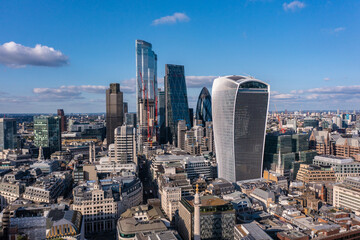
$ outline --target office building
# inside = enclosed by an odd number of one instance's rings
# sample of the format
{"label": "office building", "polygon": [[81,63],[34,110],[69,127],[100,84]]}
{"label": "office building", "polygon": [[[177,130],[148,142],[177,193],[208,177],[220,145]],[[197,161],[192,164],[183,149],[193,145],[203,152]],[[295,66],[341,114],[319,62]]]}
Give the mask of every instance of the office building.
{"label": "office building", "polygon": [[157,56],[152,49],[152,45],[146,41],[140,40],[136,40],[136,87],[137,109],[137,120],[139,128],[138,130],[140,134],[139,139],[139,150],[142,151],[144,146],[144,142],[151,142],[156,141],[156,129],[157,121],[156,116],[157,112],[156,105],[158,100],[157,97]]}
{"label": "office building", "polygon": [[268,235],[266,233],[259,225],[254,222],[250,222],[252,223],[240,224],[235,226],[234,231],[234,240],[244,240],[248,239],[261,240],[272,240],[272,238]]}
{"label": "office building", "polygon": [[171,143],[177,144],[177,125],[179,120],[185,120],[187,127],[191,125],[189,113],[186,84],[185,79],[184,66],[179,65],[165,64],[165,76],[164,80],[165,92],[165,102],[166,122],[167,136],[167,140]]}
{"label": "office building", "polygon": [[[204,240],[211,239],[217,239],[222,240],[229,239],[233,239],[234,234],[235,218],[235,211],[231,203],[215,196],[208,195],[206,196],[200,196],[200,239]],[[180,203],[179,208],[179,217],[178,230],[183,240],[189,240],[195,237],[194,231],[195,213],[195,205],[193,196],[189,196],[187,197],[183,197]]]}
{"label": "office building", "polygon": [[161,91],[161,89],[158,90],[159,97],[158,106],[159,110],[158,115],[159,136],[159,143],[161,144],[165,144],[166,142],[166,135],[165,116],[165,91]]}
{"label": "office building", "polygon": [[63,109],[58,109],[57,112],[58,117],[60,117],[60,122],[61,132],[63,132],[67,131],[67,120]]}
{"label": "office building", "polygon": [[115,161],[123,163],[126,163],[133,162],[137,164],[136,140],[136,128],[125,125],[122,125],[124,126],[118,127],[115,130]]}
{"label": "office building", "polygon": [[110,88],[106,90],[106,134],[107,146],[108,146],[112,143],[114,143],[114,131],[118,126],[122,126],[124,118],[123,113],[123,94],[120,90],[120,84],[116,83],[112,83],[111,85],[110,83]]}
{"label": "office building", "polygon": [[358,177],[347,177],[342,184],[335,184],[333,187],[333,205],[334,207],[350,209],[353,211],[358,211],[360,208],[360,178]]}
{"label": "office building", "polygon": [[198,98],[196,110],[196,114],[195,119],[202,122],[203,126],[205,125],[205,122],[211,122],[212,120],[211,98],[211,96],[207,88],[205,87],[203,87]]}
{"label": "office building", "polygon": [[270,86],[263,82],[250,77],[238,76],[227,76],[215,79],[212,88],[212,110],[213,118],[214,136],[219,177],[233,182],[250,179],[261,178],[263,169],[263,157],[268,108],[270,93]]}
{"label": "office building", "polygon": [[304,164],[300,164],[300,168],[297,174],[296,179],[296,180],[301,181],[305,183],[316,182],[335,182],[335,173],[332,167],[330,166],[321,166]]}
{"label": "office building", "polygon": [[37,147],[41,147],[45,150],[51,154],[57,151],[61,151],[61,118],[59,117],[47,116],[34,116],[34,145]]}
{"label": "office building", "polygon": [[343,158],[329,155],[327,156],[316,156],[313,161],[313,164],[319,166],[332,166],[335,172],[336,182],[340,182],[344,181],[347,177],[360,177],[360,162],[356,161],[355,161],[351,158]]}
{"label": "office building", "polygon": [[15,149],[17,146],[17,132],[16,119],[6,118],[0,118],[0,151],[4,150],[5,149]]}

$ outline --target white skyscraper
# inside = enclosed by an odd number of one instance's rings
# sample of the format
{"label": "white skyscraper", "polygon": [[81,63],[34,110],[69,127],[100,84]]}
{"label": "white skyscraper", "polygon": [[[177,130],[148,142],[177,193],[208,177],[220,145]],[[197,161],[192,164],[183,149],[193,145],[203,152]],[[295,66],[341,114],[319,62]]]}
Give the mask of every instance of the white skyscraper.
{"label": "white skyscraper", "polygon": [[215,79],[212,88],[212,105],[213,123],[216,157],[218,164],[218,176],[232,182],[262,177],[263,166],[263,156],[267,118],[268,107],[270,94],[270,86],[263,82],[250,77],[240,76],[226,76]]}

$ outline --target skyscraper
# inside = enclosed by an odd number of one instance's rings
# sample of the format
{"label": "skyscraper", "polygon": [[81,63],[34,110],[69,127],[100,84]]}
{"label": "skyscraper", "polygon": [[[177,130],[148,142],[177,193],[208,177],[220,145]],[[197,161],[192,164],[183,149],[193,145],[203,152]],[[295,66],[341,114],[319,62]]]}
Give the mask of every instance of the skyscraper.
{"label": "skyscraper", "polygon": [[17,147],[17,141],[16,136],[17,134],[16,119],[8,118],[0,118],[0,151],[1,151],[5,149],[13,149]]}
{"label": "skyscraper", "polygon": [[270,93],[270,86],[263,82],[250,77],[238,76],[226,76],[215,79],[212,88],[212,107],[214,136],[219,178],[223,178],[232,182],[262,177],[263,156],[267,116]]}
{"label": "skyscraper", "polygon": [[165,64],[165,78],[164,82],[165,90],[165,104],[166,118],[167,140],[171,143],[176,143],[177,139],[177,124],[179,120],[185,120],[187,125],[189,126],[191,125],[190,120],[186,86],[184,70],[184,66],[179,65]]}
{"label": "skyscraper", "polygon": [[57,117],[51,116],[34,116],[34,146],[44,149],[44,151],[50,154],[61,150],[61,118],[56,116]]}
{"label": "skyscraper", "polygon": [[161,91],[161,89],[159,89],[158,94],[158,106],[159,110],[158,117],[159,135],[159,143],[161,144],[165,144],[166,142],[166,136],[165,117],[165,91]]}
{"label": "skyscraper", "polygon": [[198,98],[196,112],[196,117],[195,115],[196,120],[198,120],[202,121],[202,124],[205,125],[205,122],[211,122],[212,120],[211,98],[211,96],[207,88],[205,87],[203,87]]}
{"label": "skyscraper", "polygon": [[151,142],[157,139],[153,138],[156,137],[155,127],[157,123],[156,115],[157,95],[157,56],[152,49],[152,45],[146,41],[140,40],[136,40],[136,85],[137,107],[137,119],[139,127],[140,139],[140,150],[142,150],[142,143],[147,142]]}
{"label": "skyscraper", "polygon": [[61,118],[60,122],[61,120],[61,132],[67,131],[67,126],[66,117],[64,113],[64,110],[62,109],[57,109],[57,115]]}
{"label": "skyscraper", "polygon": [[106,90],[106,132],[107,146],[108,146],[112,143],[114,143],[114,131],[117,127],[122,125],[124,120],[123,113],[123,94],[120,90],[120,84],[116,83],[111,83],[110,88]]}

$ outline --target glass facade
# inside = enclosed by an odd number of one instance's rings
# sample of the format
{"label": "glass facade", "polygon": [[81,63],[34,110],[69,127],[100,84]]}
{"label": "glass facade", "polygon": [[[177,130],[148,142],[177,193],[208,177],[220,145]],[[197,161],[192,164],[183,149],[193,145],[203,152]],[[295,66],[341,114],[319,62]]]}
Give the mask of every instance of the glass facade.
{"label": "glass facade", "polygon": [[57,117],[47,116],[34,116],[34,143],[36,147],[49,148],[50,152],[51,153],[62,150],[61,149],[61,118]]}
{"label": "glass facade", "polygon": [[232,182],[258,178],[262,177],[263,154],[264,148],[266,124],[270,89],[269,85],[253,78],[240,76],[228,76],[215,79],[212,90],[212,106],[215,146],[219,177]]}
{"label": "glass facade", "polygon": [[207,88],[205,86],[201,91],[198,99],[196,111],[196,119],[199,120],[201,120],[205,125],[205,122],[211,122],[212,120],[211,98],[211,96]]}
{"label": "glass facade", "polygon": [[17,146],[17,130],[16,121],[15,119],[5,118],[0,118],[0,151],[4,150],[5,149],[15,149]]}
{"label": "glass facade", "polygon": [[166,124],[167,134],[166,139],[171,143],[176,143],[177,137],[177,124],[179,120],[185,120],[188,127],[191,125],[189,113],[186,84],[185,80],[184,67],[185,66],[177,65],[165,64],[165,83],[164,81],[165,88],[165,98]]}
{"label": "glass facade", "polygon": [[154,100],[157,95],[157,56],[152,49],[152,45],[146,41],[140,40],[136,40],[136,87],[138,115],[139,117],[139,99],[147,99]]}

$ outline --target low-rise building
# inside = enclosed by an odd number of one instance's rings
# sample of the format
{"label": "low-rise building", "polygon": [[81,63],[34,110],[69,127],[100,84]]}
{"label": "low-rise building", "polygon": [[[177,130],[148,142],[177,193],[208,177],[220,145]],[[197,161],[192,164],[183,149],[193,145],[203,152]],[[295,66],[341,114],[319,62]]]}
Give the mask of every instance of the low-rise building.
{"label": "low-rise building", "polygon": [[272,240],[272,238],[261,229],[256,223],[252,222],[253,223],[242,224],[236,225],[234,228],[234,240],[246,240],[250,239],[259,240]]}
{"label": "low-rise building", "polygon": [[296,179],[305,183],[316,182],[335,182],[336,178],[335,177],[335,173],[332,167],[328,166],[319,166],[315,165],[301,164]]}
{"label": "low-rise building", "polygon": [[349,209],[353,211],[357,211],[360,210],[360,177],[347,177],[342,184],[335,184],[333,187],[333,206],[336,207]]}

